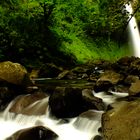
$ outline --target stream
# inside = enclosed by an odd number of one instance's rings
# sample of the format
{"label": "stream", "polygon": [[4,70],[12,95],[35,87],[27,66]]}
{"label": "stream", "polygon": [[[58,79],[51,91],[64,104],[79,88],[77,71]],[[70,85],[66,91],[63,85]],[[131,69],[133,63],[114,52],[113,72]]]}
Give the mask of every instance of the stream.
{"label": "stream", "polygon": [[[83,140],[94,140],[95,135],[99,135],[101,134],[97,131],[101,126],[101,117],[103,113],[103,111],[91,110],[90,111],[95,113],[96,117],[95,118],[91,120],[83,117],[79,117],[63,119],[58,119],[51,115],[49,110],[49,106],[47,106],[48,101],[49,97],[45,98],[35,102],[32,106],[32,107],[36,105],[37,103],[36,110],[41,105],[46,108],[46,112],[45,115],[36,115],[38,116],[33,115],[29,116],[20,114],[17,114],[9,112],[9,108],[14,104],[15,100],[12,101],[5,110],[4,112],[1,112],[0,117],[0,132],[2,132],[0,135],[0,140],[4,140],[8,137],[10,136],[17,131],[21,129],[30,127],[35,126],[43,126],[48,128],[54,131],[59,136],[56,140],[78,140],[76,139]],[[115,102],[116,99],[120,97],[126,96],[129,94],[125,93],[120,93],[111,92],[113,93],[108,95],[104,92],[96,93],[93,91],[94,96],[98,97],[103,99],[103,102],[107,105],[111,103]],[[39,80],[37,81],[36,81],[38,85],[42,86],[42,83],[50,83],[57,84],[53,81],[49,80]],[[88,86],[91,84],[93,83],[89,83],[85,84],[83,80],[80,85],[78,82],[78,86],[83,86],[83,84]],[[68,84],[68,81],[62,81],[58,84],[61,85]],[[75,81],[69,81],[73,86],[77,84],[77,82]],[[13,139],[15,138],[11,139],[9,140],[15,140]]]}

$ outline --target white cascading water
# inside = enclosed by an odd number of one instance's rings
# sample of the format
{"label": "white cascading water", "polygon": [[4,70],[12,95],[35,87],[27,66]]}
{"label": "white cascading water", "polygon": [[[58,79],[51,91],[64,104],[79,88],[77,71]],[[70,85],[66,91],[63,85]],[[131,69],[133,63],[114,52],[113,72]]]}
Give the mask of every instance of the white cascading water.
{"label": "white cascading water", "polygon": [[129,21],[128,25],[129,39],[130,42],[129,43],[130,45],[134,56],[139,57],[140,57],[140,36],[138,26],[136,20],[134,16],[132,16],[133,14],[133,9],[131,3],[125,5],[126,9],[129,13],[129,17],[128,21]]}
{"label": "white cascading water", "polygon": [[[90,140],[94,138],[94,136],[98,135],[98,128],[102,127],[101,126],[101,116],[103,112],[104,111],[98,111],[92,110],[97,113],[96,114],[97,116],[95,120],[92,120],[92,121],[85,118],[79,118],[81,119],[74,118],[69,120],[69,123],[65,123],[60,120],[61,119],[58,120],[51,117],[50,118],[48,107],[46,106],[46,115],[34,116],[28,116],[20,114],[16,115],[13,113],[9,113],[9,109],[12,105],[15,102],[13,101],[12,101],[4,112],[0,114],[0,133],[0,140],[4,140],[8,137],[10,136],[17,131],[21,129],[39,125],[45,126],[48,128],[49,128],[59,135],[59,139],[58,137],[57,140]],[[93,92],[94,95],[103,99],[103,101],[107,104],[109,104],[113,102],[119,97],[129,95],[126,93],[122,94],[117,93],[113,93],[113,95],[107,95],[103,92],[99,93],[95,93]],[[47,105],[48,100],[46,96],[46,99],[43,99],[38,102],[37,100],[37,102],[39,106],[43,104],[45,106],[46,104]]]}

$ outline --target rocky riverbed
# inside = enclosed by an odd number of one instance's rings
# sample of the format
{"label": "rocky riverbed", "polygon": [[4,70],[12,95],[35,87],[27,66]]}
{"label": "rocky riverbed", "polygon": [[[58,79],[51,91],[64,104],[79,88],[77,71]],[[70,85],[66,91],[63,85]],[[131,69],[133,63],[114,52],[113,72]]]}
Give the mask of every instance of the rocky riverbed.
{"label": "rocky riverbed", "polygon": [[[140,122],[139,124],[140,100],[139,98],[140,94],[140,58],[132,57],[124,57],[115,62],[100,60],[87,63],[83,65],[78,65],[71,69],[65,69],[57,66],[53,64],[46,64],[35,72],[33,75],[34,70],[30,73],[21,65],[10,62],[6,62],[0,63],[0,80],[1,84],[0,89],[0,108],[2,112],[13,99],[15,101],[9,109],[9,112],[13,113],[16,115],[21,114],[29,116],[37,116],[46,114],[47,109],[48,107],[52,116],[58,119],[62,119],[64,121],[74,117],[79,117],[79,119],[74,123],[77,124],[80,122],[80,118],[86,118],[92,121],[98,119],[96,118],[101,118],[101,127],[98,135],[92,139],[97,140],[136,140],[140,139]],[[27,139],[27,137],[37,140],[51,139],[47,135],[53,139],[59,136],[51,131],[54,131],[41,125],[16,132],[11,137],[12,140],[20,140]],[[105,103],[105,96],[111,96],[112,98],[111,102]],[[104,112],[103,114],[97,113],[98,111]],[[105,94],[100,98],[101,93]],[[34,132],[37,135],[34,139]],[[41,79],[45,77],[47,79]],[[125,92],[125,97],[123,96]],[[88,113],[84,113],[88,111]]]}

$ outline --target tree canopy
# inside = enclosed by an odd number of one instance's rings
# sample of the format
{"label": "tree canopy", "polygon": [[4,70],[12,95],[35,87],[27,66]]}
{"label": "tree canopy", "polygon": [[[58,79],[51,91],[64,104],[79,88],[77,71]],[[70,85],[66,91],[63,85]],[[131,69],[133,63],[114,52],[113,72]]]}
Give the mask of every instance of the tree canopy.
{"label": "tree canopy", "polygon": [[[59,50],[64,41],[70,43],[72,41],[70,36],[73,35],[77,37],[91,38],[95,40],[100,37],[108,39],[116,39],[115,34],[121,34],[122,30],[126,24],[128,16],[126,13],[122,13],[122,9],[124,5],[127,1],[123,0],[68,0],[1,0],[0,3],[0,57],[1,61],[9,59],[10,60],[26,63],[33,60],[45,62],[51,61],[51,57],[58,56],[61,60],[66,55]],[[140,16],[138,11],[137,16],[138,21],[140,21]],[[135,9],[137,8],[136,3],[133,8]],[[70,56],[73,54],[69,54]]]}

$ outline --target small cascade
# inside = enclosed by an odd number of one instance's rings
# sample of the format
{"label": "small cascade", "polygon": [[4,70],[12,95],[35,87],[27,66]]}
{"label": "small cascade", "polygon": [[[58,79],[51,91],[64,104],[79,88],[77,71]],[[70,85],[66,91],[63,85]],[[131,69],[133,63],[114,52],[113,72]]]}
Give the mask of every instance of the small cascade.
{"label": "small cascade", "polygon": [[[99,137],[100,133],[98,131],[101,126],[101,117],[104,112],[103,111],[91,110],[88,111],[83,113],[77,117],[76,118],[58,119],[52,117],[50,113],[49,108],[46,104],[48,104],[48,97],[46,97],[38,101],[37,101],[30,106],[28,111],[32,110],[34,107],[39,108],[44,106],[45,107],[46,106],[46,113],[43,115],[35,115],[17,114],[9,112],[9,110],[15,103],[19,97],[16,98],[16,99],[9,104],[7,108],[4,112],[0,114],[0,132],[2,132],[0,135],[0,140],[5,140],[6,138],[11,136],[11,135],[19,130],[35,126],[43,126],[52,130],[59,136],[57,140],[89,140],[94,139],[94,137],[98,135]],[[122,92],[119,96],[119,94],[115,95],[116,94],[115,92],[111,94],[108,95],[102,92],[101,93],[97,93],[93,92],[94,95],[103,99],[106,104],[109,104],[115,101],[116,98],[129,95],[126,93],[122,94]]]}
{"label": "small cascade", "polygon": [[[92,133],[88,133],[77,129],[73,125],[76,120],[76,118],[70,119],[66,119],[69,121],[61,120],[63,119],[58,119],[51,117],[51,114],[49,114],[49,110],[48,106],[46,109],[46,113],[43,115],[31,115],[17,114],[9,112],[10,108],[12,107],[19,97],[18,96],[15,100],[10,103],[4,112],[0,114],[0,131],[3,132],[0,136],[0,140],[4,140],[11,135],[19,130],[35,126],[40,126],[40,125],[48,128],[52,130],[57,134],[59,135],[59,138],[56,140],[78,140],[76,139],[85,140],[90,140],[93,135]],[[31,108],[31,113],[34,106],[38,110],[37,108],[43,107],[42,104],[45,107],[48,101],[48,97],[45,98],[38,101],[37,101],[28,107],[28,111],[30,111]],[[85,123],[89,123],[87,119]],[[86,129],[88,130],[91,128],[89,127]],[[90,120],[90,124],[92,125],[92,123]],[[78,126],[81,127],[83,126]],[[95,126],[98,127],[100,126]],[[90,130],[89,132],[91,132]]]}
{"label": "small cascade", "polygon": [[129,13],[129,17],[128,22],[129,20],[128,26],[129,38],[130,42],[129,43],[131,47],[132,45],[132,51],[134,56],[139,57],[140,57],[140,36],[138,27],[135,17],[133,15],[133,9],[131,3],[125,5],[126,9]]}

